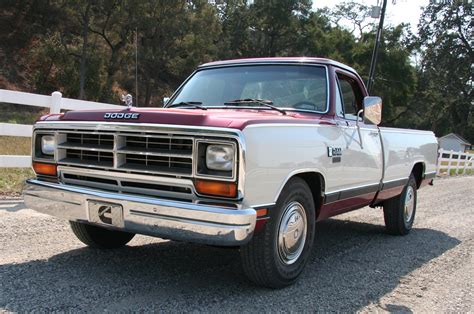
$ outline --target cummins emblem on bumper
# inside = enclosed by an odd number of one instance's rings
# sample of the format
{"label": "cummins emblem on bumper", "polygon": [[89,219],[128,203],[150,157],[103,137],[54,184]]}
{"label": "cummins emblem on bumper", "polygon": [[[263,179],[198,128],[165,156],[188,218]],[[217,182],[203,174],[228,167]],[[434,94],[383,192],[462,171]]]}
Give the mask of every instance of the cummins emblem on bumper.
{"label": "cummins emblem on bumper", "polygon": [[112,219],[112,207],[107,205],[103,205],[105,206],[101,206],[98,210],[98,216],[99,218],[103,223],[112,225],[113,224]]}
{"label": "cummins emblem on bumper", "polygon": [[93,223],[97,223],[119,227],[124,227],[123,208],[120,204],[116,204],[98,201],[88,200],[89,214],[89,221]]}
{"label": "cummins emblem on bumper", "polygon": [[104,115],[104,119],[138,119],[140,115],[139,113],[105,113]]}

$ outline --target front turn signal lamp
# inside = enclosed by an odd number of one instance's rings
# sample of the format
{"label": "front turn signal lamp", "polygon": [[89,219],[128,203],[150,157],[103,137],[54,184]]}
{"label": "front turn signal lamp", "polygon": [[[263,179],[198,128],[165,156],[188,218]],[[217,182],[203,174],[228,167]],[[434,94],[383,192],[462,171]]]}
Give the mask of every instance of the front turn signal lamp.
{"label": "front turn signal lamp", "polygon": [[31,163],[36,174],[42,175],[53,176],[57,176],[57,166],[54,164],[44,163],[36,162]]}
{"label": "front turn signal lamp", "polygon": [[224,182],[208,180],[196,180],[195,185],[196,191],[201,194],[213,196],[225,197],[234,198],[237,196],[237,184],[234,182]]}

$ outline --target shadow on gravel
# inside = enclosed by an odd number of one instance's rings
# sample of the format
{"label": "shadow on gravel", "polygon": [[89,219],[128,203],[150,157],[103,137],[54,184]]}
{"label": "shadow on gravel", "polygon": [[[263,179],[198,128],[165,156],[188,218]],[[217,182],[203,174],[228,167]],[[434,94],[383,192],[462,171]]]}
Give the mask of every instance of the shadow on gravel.
{"label": "shadow on gravel", "polygon": [[26,208],[25,203],[24,205],[23,201],[1,201],[0,199],[0,211],[5,210],[3,211],[11,212],[15,212]]}
{"label": "shadow on gravel", "polygon": [[402,277],[459,244],[458,240],[436,230],[416,229],[409,235],[404,237],[387,236],[382,226],[331,219],[317,224],[317,245],[302,277],[295,285],[281,290],[270,290],[252,286],[244,277],[239,261],[238,249],[225,249],[184,243],[170,242],[140,246],[130,246],[122,249],[105,251],[83,248],[56,255],[48,260],[32,261],[27,263],[0,265],[0,308],[15,311],[36,310],[72,310],[95,311],[105,310],[218,311],[234,311],[287,310],[349,311],[353,312],[370,303],[377,303],[379,298],[393,290]]}

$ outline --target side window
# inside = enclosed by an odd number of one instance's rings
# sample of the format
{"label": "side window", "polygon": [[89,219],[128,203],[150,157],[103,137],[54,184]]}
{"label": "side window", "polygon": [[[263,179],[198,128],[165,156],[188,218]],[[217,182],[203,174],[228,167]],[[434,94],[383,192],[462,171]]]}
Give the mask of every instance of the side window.
{"label": "side window", "polygon": [[338,79],[340,91],[342,98],[344,114],[344,118],[352,120],[356,120],[357,116],[358,109],[361,104],[361,95],[360,91],[357,86],[356,82],[352,79],[343,75],[338,74]]}

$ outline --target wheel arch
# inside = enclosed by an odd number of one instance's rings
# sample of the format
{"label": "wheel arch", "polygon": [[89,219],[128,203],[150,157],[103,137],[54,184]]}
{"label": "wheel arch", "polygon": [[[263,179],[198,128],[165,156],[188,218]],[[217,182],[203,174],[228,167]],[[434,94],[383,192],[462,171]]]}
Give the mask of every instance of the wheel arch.
{"label": "wheel arch", "polygon": [[425,171],[425,163],[421,161],[420,162],[416,162],[413,166],[410,174],[413,174],[415,178],[417,184],[417,188],[420,188],[424,175]]}
{"label": "wheel arch", "polygon": [[300,170],[302,171],[295,172],[288,176],[278,193],[276,199],[279,197],[283,188],[292,178],[297,177],[305,181],[307,185],[308,185],[310,189],[312,194],[316,212],[316,219],[318,218],[323,202],[324,198],[325,186],[325,180],[324,176],[320,172],[312,170]]}

